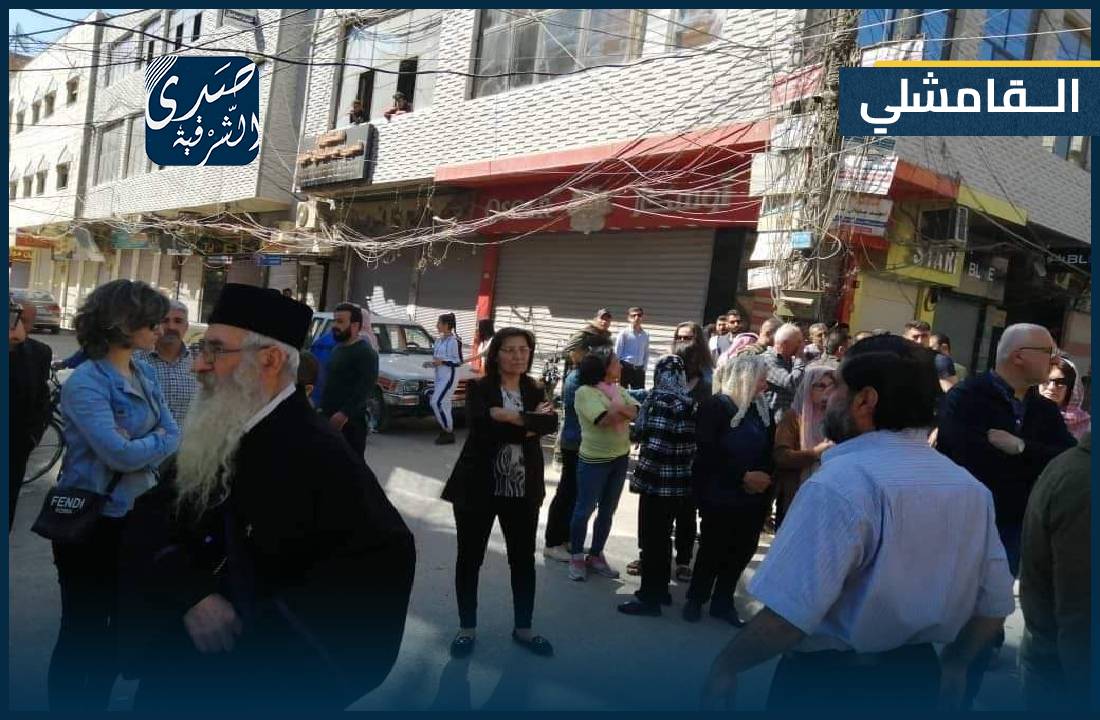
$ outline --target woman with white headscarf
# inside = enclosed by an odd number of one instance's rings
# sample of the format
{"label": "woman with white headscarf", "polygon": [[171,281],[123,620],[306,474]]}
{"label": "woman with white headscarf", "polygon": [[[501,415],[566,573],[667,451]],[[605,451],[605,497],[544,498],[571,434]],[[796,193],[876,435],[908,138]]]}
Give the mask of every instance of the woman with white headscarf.
{"label": "woman with white headscarf", "polygon": [[1066,356],[1059,356],[1052,366],[1047,380],[1039,385],[1039,392],[1046,398],[1058,405],[1070,433],[1078,440],[1091,430],[1091,418],[1088,412],[1083,409],[1084,390],[1075,365]]}
{"label": "woman with white headscarf", "polygon": [[705,401],[699,409],[696,421],[697,456],[693,468],[693,489],[702,517],[701,543],[683,613],[684,619],[693,622],[700,620],[702,605],[710,601],[710,614],[739,627],[743,625],[734,607],[733,598],[737,582],[755,553],[772,501],[772,446],[774,430],[770,415],[761,395],[767,386],[767,364],[761,355],[741,355],[721,365],[715,377],[716,393]]}
{"label": "woman with white headscarf", "polygon": [[828,366],[809,366],[792,402],[791,412],[786,413],[777,425],[773,455],[776,469],[775,478],[777,489],[776,529],[778,529],[800,486],[818,468],[822,453],[835,444],[825,439],[823,427],[826,405],[836,385],[836,370]]}

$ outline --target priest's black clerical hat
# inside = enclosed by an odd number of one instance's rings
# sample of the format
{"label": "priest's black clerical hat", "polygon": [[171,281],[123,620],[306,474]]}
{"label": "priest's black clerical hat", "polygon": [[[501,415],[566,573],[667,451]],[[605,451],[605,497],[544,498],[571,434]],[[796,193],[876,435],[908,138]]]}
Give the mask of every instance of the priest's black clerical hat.
{"label": "priest's black clerical hat", "polygon": [[279,341],[299,350],[305,342],[313,313],[309,306],[285,296],[277,290],[241,284],[226,284],[209,319],[209,324],[223,324],[255,332]]}

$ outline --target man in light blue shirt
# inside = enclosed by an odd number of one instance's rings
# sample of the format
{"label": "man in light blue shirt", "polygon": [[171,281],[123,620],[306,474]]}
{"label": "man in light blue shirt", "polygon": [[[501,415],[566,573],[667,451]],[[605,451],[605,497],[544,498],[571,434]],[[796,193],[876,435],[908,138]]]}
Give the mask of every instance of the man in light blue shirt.
{"label": "man in light blue shirt", "polygon": [[[768,709],[935,709],[959,709],[966,690],[968,667],[981,650],[990,643],[1014,609],[1013,582],[996,527],[991,493],[971,475],[927,446],[928,429],[933,423],[938,381],[931,352],[895,335],[867,339],[853,347],[845,358],[825,418],[826,435],[839,444],[824,454],[821,469],[801,488],[767,556],[747,589],[766,606],[718,656],[704,689],[705,705],[733,707],[737,674],[782,653],[772,683]],[[947,643],[938,659],[933,643]]]}
{"label": "man in light blue shirt", "polygon": [[642,329],[642,321],[644,317],[644,310],[639,307],[631,307],[628,311],[628,318],[631,325],[620,332],[615,345],[615,352],[619,359],[622,367],[620,378],[621,386],[628,389],[644,389],[646,370],[648,365],[649,349],[649,337],[647,332]]}

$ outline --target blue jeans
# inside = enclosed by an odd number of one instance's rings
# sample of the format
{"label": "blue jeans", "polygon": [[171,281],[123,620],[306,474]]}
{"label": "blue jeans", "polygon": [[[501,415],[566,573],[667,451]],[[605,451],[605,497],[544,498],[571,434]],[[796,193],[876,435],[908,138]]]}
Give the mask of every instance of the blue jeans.
{"label": "blue jeans", "polygon": [[611,529],[613,518],[625,483],[629,457],[625,455],[610,461],[597,463],[579,459],[577,467],[577,498],[570,527],[571,553],[578,554],[583,553],[588,522],[597,506],[598,511],[593,530],[593,537],[589,552],[594,556],[602,553]]}

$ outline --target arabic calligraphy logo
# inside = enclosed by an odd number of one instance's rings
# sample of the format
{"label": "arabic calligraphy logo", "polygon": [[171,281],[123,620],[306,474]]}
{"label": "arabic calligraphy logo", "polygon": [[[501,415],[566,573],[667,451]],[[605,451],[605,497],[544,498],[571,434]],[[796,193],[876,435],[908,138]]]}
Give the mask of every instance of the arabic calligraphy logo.
{"label": "arabic calligraphy logo", "polygon": [[255,63],[245,57],[231,56],[203,57],[165,56],[154,59],[146,72],[146,151],[152,162],[167,166],[240,166],[249,164],[258,157],[262,129],[259,120],[259,75]]}

